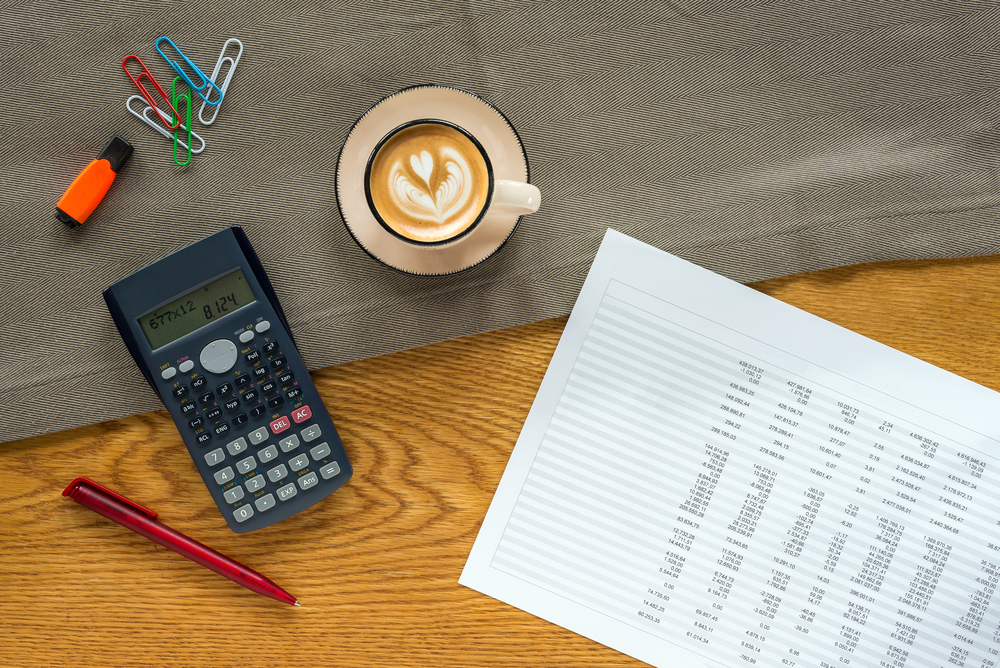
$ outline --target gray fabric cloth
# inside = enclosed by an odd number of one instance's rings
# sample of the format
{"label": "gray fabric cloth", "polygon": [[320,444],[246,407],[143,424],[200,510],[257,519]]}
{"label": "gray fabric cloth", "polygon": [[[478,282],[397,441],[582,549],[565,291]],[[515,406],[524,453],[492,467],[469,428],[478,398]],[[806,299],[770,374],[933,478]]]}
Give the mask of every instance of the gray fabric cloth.
{"label": "gray fabric cloth", "polygon": [[[4,3],[0,23],[5,101],[0,133],[4,354],[0,356],[0,403],[8,419],[0,439],[9,440],[154,409],[160,405],[126,352],[100,295],[111,282],[226,225],[243,224],[273,281],[310,369],[569,312],[605,229],[609,226],[743,282],[863,261],[1000,253],[997,130],[1000,11],[995,2],[632,0],[614,3],[475,0],[422,2],[213,0],[149,3],[37,0]],[[352,242],[339,216],[333,187],[337,154],[353,122],[374,102],[399,88],[431,81],[477,92],[505,112],[525,142],[533,180],[543,192],[542,210],[525,220],[501,253],[469,272],[451,278],[419,279],[391,271],[372,260]],[[119,63],[135,52],[168,88],[173,74],[152,44],[165,34],[209,73],[227,37],[240,37],[246,48],[215,125],[195,127],[209,147],[183,170],[172,164],[171,143],[125,112],[125,99],[136,92]],[[116,132],[133,142],[137,152],[84,228],[69,231],[53,218],[55,203],[75,176]]]}

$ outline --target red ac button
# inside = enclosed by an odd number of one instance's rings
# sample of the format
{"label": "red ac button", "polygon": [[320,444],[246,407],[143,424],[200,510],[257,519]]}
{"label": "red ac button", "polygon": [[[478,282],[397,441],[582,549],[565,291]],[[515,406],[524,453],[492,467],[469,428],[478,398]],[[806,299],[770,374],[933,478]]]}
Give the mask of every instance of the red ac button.
{"label": "red ac button", "polygon": [[300,423],[310,418],[312,414],[310,407],[307,405],[292,411],[292,418],[295,423]]}
{"label": "red ac button", "polygon": [[290,423],[287,416],[283,416],[270,423],[270,428],[274,434],[278,434],[290,428]]}

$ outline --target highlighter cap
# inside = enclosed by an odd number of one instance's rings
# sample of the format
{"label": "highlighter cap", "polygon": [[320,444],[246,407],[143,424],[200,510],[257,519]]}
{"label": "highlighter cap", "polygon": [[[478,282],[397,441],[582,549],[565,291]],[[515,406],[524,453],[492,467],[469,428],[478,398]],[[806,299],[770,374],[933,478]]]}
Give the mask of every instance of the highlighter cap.
{"label": "highlighter cap", "polygon": [[108,160],[111,168],[114,172],[118,173],[128,160],[134,151],[134,147],[120,136],[113,136],[105,146],[97,157],[97,160],[104,159]]}

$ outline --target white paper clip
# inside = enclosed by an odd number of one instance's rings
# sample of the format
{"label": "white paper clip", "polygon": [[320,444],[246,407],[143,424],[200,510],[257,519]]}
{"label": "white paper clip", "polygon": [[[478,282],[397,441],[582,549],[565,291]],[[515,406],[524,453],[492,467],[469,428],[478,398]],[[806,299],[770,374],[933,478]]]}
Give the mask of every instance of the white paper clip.
{"label": "white paper clip", "polygon": [[[204,101],[199,112],[198,118],[203,125],[210,125],[215,121],[237,65],[242,54],[243,46],[239,39],[231,38],[225,42],[224,46],[210,78],[220,89],[220,99],[217,105],[212,107],[214,110],[209,120],[203,119],[203,113],[209,105]],[[226,60],[230,63],[225,79],[221,86],[218,86],[217,78]],[[224,55],[232,42],[239,46],[239,50],[235,58]],[[211,98],[211,90],[208,97]]]}
{"label": "white paper clip", "polygon": [[[173,140],[173,133],[164,127],[154,119],[149,117],[147,114],[154,111],[153,107],[146,105],[141,113],[134,110],[131,106],[132,100],[137,100],[144,104],[146,103],[143,97],[139,95],[132,95],[126,102],[126,108],[130,113],[144,122],[166,138]],[[194,154],[198,154],[205,150],[206,145],[204,139],[192,130],[191,135],[200,142],[201,146],[196,150],[190,150]],[[188,149],[188,145],[178,137],[178,143],[186,149]],[[182,123],[177,130],[182,129],[186,131],[187,127]],[[157,115],[162,116],[163,112],[156,108]]]}

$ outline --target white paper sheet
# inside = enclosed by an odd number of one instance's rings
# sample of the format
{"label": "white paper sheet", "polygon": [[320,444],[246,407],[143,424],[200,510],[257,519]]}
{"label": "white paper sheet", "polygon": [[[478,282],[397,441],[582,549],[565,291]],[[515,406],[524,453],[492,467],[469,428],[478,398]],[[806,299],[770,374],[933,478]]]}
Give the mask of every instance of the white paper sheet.
{"label": "white paper sheet", "polygon": [[1000,561],[1000,395],[613,231],[608,232],[573,310],[459,582],[656,666],[992,666],[1000,663]]}

